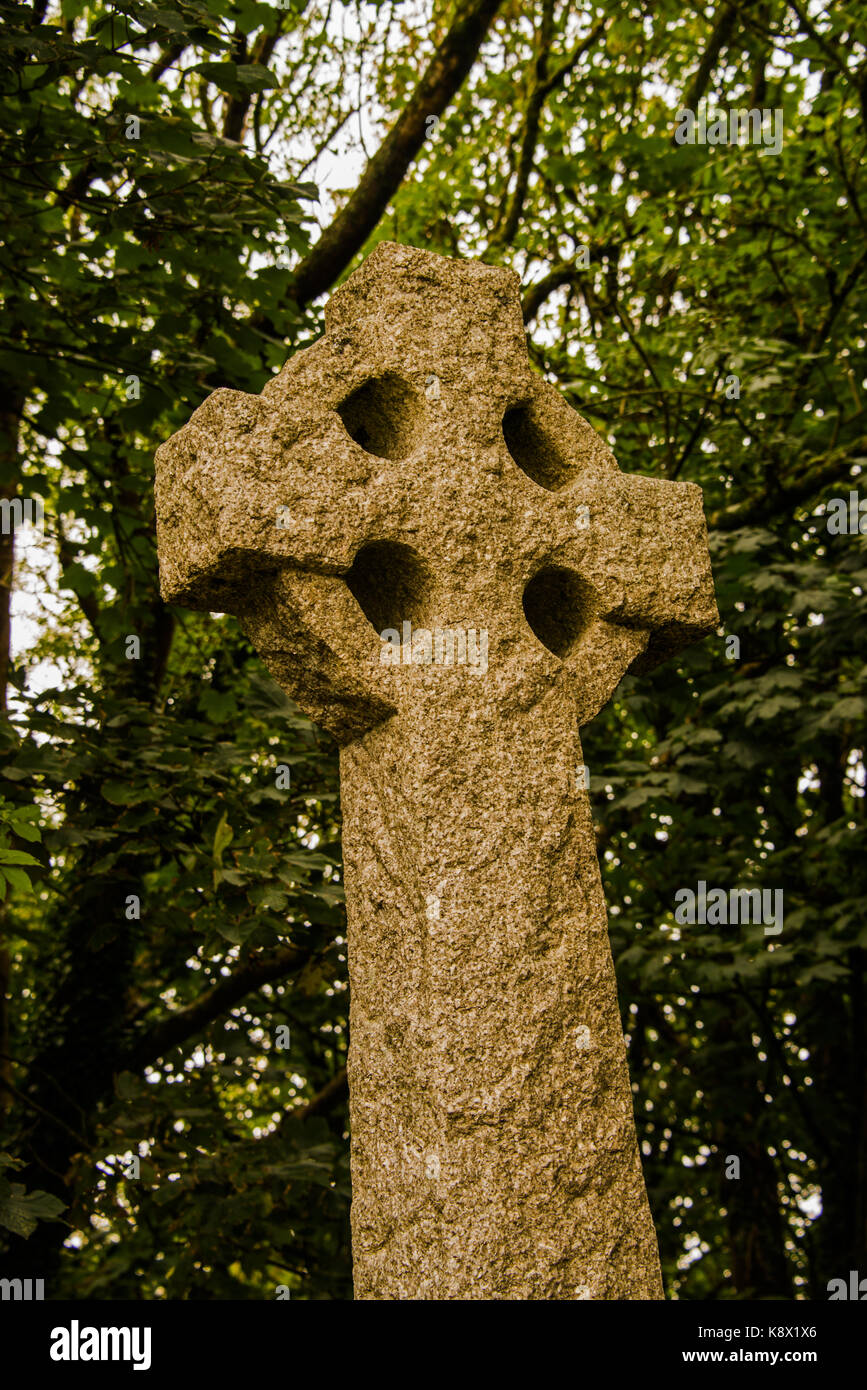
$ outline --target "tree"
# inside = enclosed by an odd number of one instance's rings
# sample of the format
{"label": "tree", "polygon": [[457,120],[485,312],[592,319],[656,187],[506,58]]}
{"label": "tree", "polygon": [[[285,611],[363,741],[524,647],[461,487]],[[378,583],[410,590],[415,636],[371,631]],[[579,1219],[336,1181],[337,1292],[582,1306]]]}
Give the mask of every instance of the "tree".
{"label": "tree", "polygon": [[[1,1080],[8,1152],[25,1161],[15,1181],[64,1205],[63,1216],[9,1239],[9,1272],[48,1277],[54,1291],[96,1297],[271,1297],[280,1283],[302,1298],[347,1296],[346,985],[335,748],[275,690],[232,621],[167,610],[158,596],[151,495],[153,450],[217,384],[252,391],[320,331],[321,298],[383,237],[517,268],[534,361],[613,446],[623,470],[700,482],[705,494],[724,631],[650,677],[629,681],[585,737],[643,1152],[670,1293],[683,1298],[825,1296],[826,1281],[865,1264],[866,1060],[863,923],[864,748],[862,539],[828,530],[827,502],[857,490],[863,460],[865,64],[862,5],[820,14],[781,0],[686,14],[675,4],[466,3],[420,15],[406,6],[365,8],[348,38],[318,4],[65,3],[2,4],[4,215],[0,496],[42,496],[52,557],[42,580],[19,549],[16,588],[43,582],[54,601],[27,659],[51,664],[55,684],[28,686],[25,665],[10,656],[8,603],[0,614],[0,688],[6,692],[2,793],[13,817],[8,847],[39,862],[9,888],[2,925],[10,998]],[[362,93],[383,135],[352,191],[315,227],[309,157],[351,129]],[[783,889],[784,930],[675,923],[674,893],[697,884]],[[677,145],[676,113],[700,103],[783,112],[784,144]],[[9,597],[14,537],[3,535],[1,562]],[[38,810],[42,841],[20,836]]]}

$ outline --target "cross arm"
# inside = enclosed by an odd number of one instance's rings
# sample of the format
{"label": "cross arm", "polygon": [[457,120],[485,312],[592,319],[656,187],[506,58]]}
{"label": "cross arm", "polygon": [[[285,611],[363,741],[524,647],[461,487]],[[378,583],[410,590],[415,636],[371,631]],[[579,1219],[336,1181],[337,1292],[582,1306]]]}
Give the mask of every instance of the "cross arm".
{"label": "cross arm", "polygon": [[259,396],[229,389],[216,390],[194,413],[186,425],[157,449],[155,492],[162,595],[166,601],[215,612],[242,613],[285,566],[325,576],[344,573],[370,532],[401,511],[402,476],[387,460],[373,456],[349,435],[338,410],[359,379],[358,369],[335,360],[327,339],[294,356]]}

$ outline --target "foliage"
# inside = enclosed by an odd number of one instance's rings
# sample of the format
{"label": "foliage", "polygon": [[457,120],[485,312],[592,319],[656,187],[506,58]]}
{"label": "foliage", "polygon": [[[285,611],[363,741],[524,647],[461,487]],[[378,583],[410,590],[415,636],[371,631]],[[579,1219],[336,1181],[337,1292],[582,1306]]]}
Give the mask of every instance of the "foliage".
{"label": "foliage", "polygon": [[33,887],[27,870],[32,866],[38,866],[40,861],[31,854],[13,847],[10,841],[15,837],[28,842],[40,841],[41,830],[34,820],[37,813],[35,808],[15,805],[0,798],[0,899],[5,898],[9,888],[27,892]]}
{"label": "foliage", "polygon": [[0,1152],[0,1225],[20,1237],[27,1239],[36,1228],[40,1220],[45,1221],[57,1220],[64,1205],[56,1198],[42,1191],[26,1192],[23,1184],[11,1182],[2,1170],[22,1166],[22,1161],[4,1152]]}
{"label": "foliage", "polygon": [[[358,154],[357,92],[369,91],[382,128],[405,111],[450,14],[374,4],[328,17],[323,4],[63,1],[60,6],[0,4],[5,304],[0,315],[1,479],[44,497],[52,557],[43,570],[19,556],[18,581],[54,596],[26,660],[54,677],[29,686],[24,662],[9,669],[9,717],[3,729],[0,872],[13,888],[2,922],[14,983],[9,1050],[23,1107],[10,1108],[7,1148],[27,1160],[26,1181],[69,1203],[74,1235],[49,1222],[9,1250],[10,1273],[52,1273],[54,1292],[101,1297],[270,1297],[281,1282],[300,1298],[349,1296],[347,1121],[342,1077],[348,1024],[335,748],[276,691],[233,621],[165,610],[158,597],[153,527],[153,451],[218,384],[257,392],[287,354],[320,332],[320,310],[292,299],[292,273],[315,237],[308,165],[342,138]],[[709,520],[721,632],[650,675],[630,676],[584,736],[644,1160],[670,1294],[680,1298],[823,1297],[827,1280],[864,1266],[867,1197],[864,788],[865,562],[862,535],[829,535],[824,507],[858,487],[865,461],[864,4],[806,9],[796,0],[705,11],[610,0],[586,8],[511,0],[494,19],[475,68],[423,146],[365,248],[384,238],[511,265],[521,276],[533,360],[613,446],[623,470],[700,483]],[[697,884],[783,888],[784,932],[675,925],[674,893]],[[674,144],[675,111],[705,96],[718,105],[783,110],[783,149]],[[231,978],[252,986],[232,999],[216,993]],[[44,1181],[45,1168],[73,1175],[61,1190]],[[276,786],[277,763],[291,768],[291,789]],[[127,660],[128,636],[140,638],[142,660]]]}

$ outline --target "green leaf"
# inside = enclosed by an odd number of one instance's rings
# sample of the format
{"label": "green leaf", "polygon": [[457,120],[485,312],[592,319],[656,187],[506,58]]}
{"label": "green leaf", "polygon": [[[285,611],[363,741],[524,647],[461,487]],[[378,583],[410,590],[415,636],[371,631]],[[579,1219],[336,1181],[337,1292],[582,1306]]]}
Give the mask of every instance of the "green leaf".
{"label": "green leaf", "polygon": [[110,780],[102,784],[102,796],[113,805],[124,806],[132,805],[142,800],[142,793],[130,783]]}
{"label": "green leaf", "polygon": [[228,821],[227,815],[225,811],[219,821],[215,832],[212,852],[214,861],[218,864],[222,864],[222,856],[224,851],[232,841],[234,837],[234,832]]}
{"label": "green leaf", "polygon": [[225,61],[206,61],[195,65],[191,70],[199,73],[221,90],[232,96],[238,96],[247,91],[255,92],[279,87],[279,82],[267,68],[253,64],[237,64]]}
{"label": "green leaf", "polygon": [[236,67],[236,79],[241,87],[254,92],[269,89],[277,89],[280,85],[276,77],[266,68],[260,65],[241,64]]}
{"label": "green leaf", "polygon": [[21,838],[30,842],[39,842],[42,838],[42,833],[40,827],[20,817],[10,818],[9,823],[15,834]]}
{"label": "green leaf", "polygon": [[216,723],[223,723],[237,715],[237,704],[233,694],[226,692],[218,692],[207,688],[200,697],[200,704],[204,712],[210,721]]}
{"label": "green leaf", "polygon": [[116,1078],[115,1087],[116,1093],[120,1099],[128,1100],[134,1098],[138,1095],[140,1085],[138,1077],[132,1073],[127,1071],[121,1071]]}
{"label": "green leaf", "polygon": [[16,868],[5,867],[3,871],[5,877],[14,888],[21,892],[28,893],[33,891],[33,886],[29,877],[22,869]]}
{"label": "green leaf", "polygon": [[[26,1239],[31,1235],[40,1221],[56,1221],[66,1208],[64,1203],[54,1196],[41,1190],[36,1190],[27,1195],[23,1185],[14,1183],[1,1183],[0,1188],[0,1223],[15,1234]],[[3,1187],[7,1189],[4,1195]]]}

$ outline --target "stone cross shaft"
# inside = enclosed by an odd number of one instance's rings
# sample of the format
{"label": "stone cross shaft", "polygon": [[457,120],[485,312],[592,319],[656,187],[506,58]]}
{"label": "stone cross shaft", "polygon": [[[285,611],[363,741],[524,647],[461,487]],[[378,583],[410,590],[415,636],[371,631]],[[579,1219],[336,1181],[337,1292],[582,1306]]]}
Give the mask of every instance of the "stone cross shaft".
{"label": "stone cross shaft", "polygon": [[366,1299],[614,1299],[662,1297],[658,1252],[642,1175],[579,729],[599,712],[627,671],[642,671],[718,625],[699,487],[622,474],[604,442],[529,365],[516,275],[386,242],[336,291],[326,310],[326,335],[290,360],[259,396],[218,389],[157,453],[156,501],[162,592],[168,602],[235,614],[281,686],[340,743],[351,999],[349,1063],[355,1290]]}

